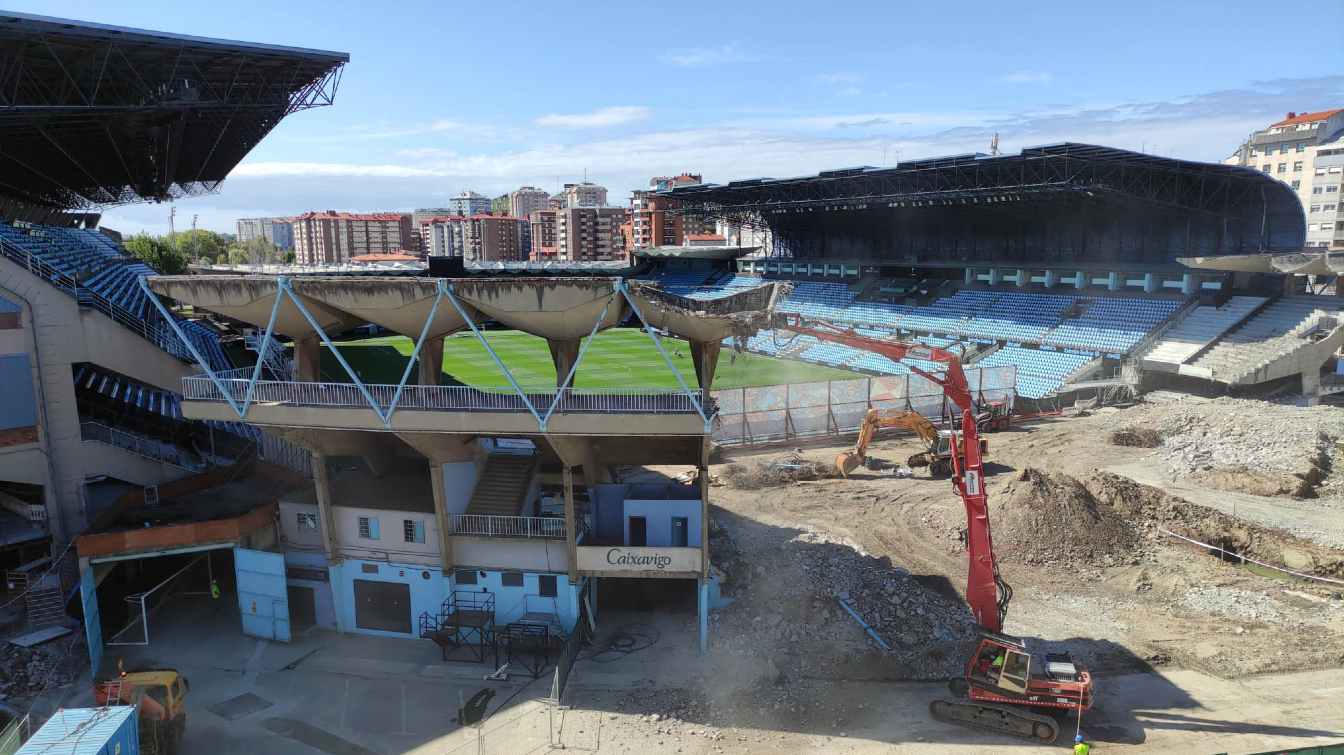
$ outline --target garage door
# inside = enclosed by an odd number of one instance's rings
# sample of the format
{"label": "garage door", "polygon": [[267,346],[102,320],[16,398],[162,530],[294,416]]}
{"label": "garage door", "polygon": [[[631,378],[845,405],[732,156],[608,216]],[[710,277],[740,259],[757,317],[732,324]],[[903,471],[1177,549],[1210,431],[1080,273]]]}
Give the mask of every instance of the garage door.
{"label": "garage door", "polygon": [[242,626],[244,634],[278,641],[289,642],[291,638],[285,566],[283,554],[239,548],[234,548],[238,595],[242,617]]}
{"label": "garage door", "polygon": [[362,580],[354,580],[355,614],[356,624],[359,628],[411,634],[412,621],[409,586],[405,584]]}

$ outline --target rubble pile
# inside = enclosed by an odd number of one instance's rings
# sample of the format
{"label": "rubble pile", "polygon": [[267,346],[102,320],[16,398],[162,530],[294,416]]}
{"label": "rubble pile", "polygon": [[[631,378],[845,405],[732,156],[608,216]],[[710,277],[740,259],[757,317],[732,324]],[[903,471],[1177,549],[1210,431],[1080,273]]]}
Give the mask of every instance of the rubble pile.
{"label": "rubble pile", "polygon": [[733,488],[749,490],[782,485],[805,481],[834,478],[838,474],[832,465],[805,459],[796,454],[781,460],[766,462],[754,462],[734,463],[726,465],[721,472],[721,479]]}
{"label": "rubble pile", "polygon": [[[725,570],[728,592],[739,601],[716,613],[714,633],[729,652],[747,655],[769,655],[782,647],[806,654],[811,662],[830,668],[809,668],[809,674],[843,674],[851,678],[856,670],[887,679],[941,679],[958,674],[961,653],[951,652],[953,643],[970,643],[977,633],[972,616],[949,583],[936,591],[887,558],[874,558],[855,545],[814,532],[800,531],[782,548],[757,548],[758,544],[736,541],[724,549],[734,557],[717,563]],[[892,649],[885,653],[840,604],[844,599]],[[731,539],[724,528],[716,528],[715,548]]]}
{"label": "rubble pile", "polygon": [[44,691],[57,690],[75,681],[88,663],[81,635],[77,633],[68,637],[27,648],[8,643],[0,644],[0,702],[13,704],[17,701],[27,702]]}
{"label": "rubble pile", "polygon": [[1101,505],[1083,483],[1069,475],[1049,473],[1027,467],[994,498],[993,535],[996,552],[1001,560],[1032,565],[1104,564],[1133,561],[1139,543],[1138,534],[1130,524],[1111,507]]}
{"label": "rubble pile", "polygon": [[1314,498],[1316,488],[1330,473],[1336,440],[1344,438],[1344,413],[1335,408],[1285,406],[1259,401],[1224,397],[1210,400],[1190,398],[1146,404],[1115,414],[1115,436],[1141,426],[1160,436],[1159,456],[1178,477],[1191,477],[1215,488],[1259,495],[1289,495]]}

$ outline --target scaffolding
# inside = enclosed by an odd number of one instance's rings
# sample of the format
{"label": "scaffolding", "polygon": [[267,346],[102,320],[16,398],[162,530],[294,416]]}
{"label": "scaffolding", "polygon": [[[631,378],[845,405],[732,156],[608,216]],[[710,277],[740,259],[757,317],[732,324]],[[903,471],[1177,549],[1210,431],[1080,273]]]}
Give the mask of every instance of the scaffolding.
{"label": "scaffolding", "polygon": [[440,647],[443,661],[451,661],[483,663],[492,656],[498,666],[499,652],[495,623],[496,597],[490,592],[456,590],[442,603],[437,614],[425,612],[419,616],[419,636],[432,641]]}

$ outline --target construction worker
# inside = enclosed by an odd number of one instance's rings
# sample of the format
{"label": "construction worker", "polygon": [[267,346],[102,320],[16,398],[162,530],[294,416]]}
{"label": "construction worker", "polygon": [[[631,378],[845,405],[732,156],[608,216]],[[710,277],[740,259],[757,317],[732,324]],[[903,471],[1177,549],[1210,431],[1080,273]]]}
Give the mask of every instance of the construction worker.
{"label": "construction worker", "polygon": [[210,585],[210,593],[213,599],[218,600],[220,597],[221,592],[218,584],[216,580],[212,579]]}
{"label": "construction worker", "polygon": [[991,664],[992,669],[1002,670],[1006,657],[1006,652],[1000,650],[996,655]]}
{"label": "construction worker", "polygon": [[1073,749],[1074,755],[1089,755],[1090,751],[1090,746],[1084,740],[1083,735],[1079,734],[1074,737],[1075,744]]}

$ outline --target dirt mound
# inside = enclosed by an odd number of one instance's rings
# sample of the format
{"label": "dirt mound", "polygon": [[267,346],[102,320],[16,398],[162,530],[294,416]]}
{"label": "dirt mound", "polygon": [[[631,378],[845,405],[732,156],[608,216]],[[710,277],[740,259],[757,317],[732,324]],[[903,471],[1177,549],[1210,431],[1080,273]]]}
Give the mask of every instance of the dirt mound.
{"label": "dirt mound", "polygon": [[1129,558],[1138,541],[1136,530],[1110,507],[1100,505],[1086,486],[1071,476],[1045,472],[1027,467],[996,496],[993,529],[995,549],[1003,560],[1036,565],[1080,563],[1101,563]]}
{"label": "dirt mound", "polygon": [[1232,466],[1219,468],[1195,474],[1194,479],[1200,483],[1214,489],[1263,496],[1289,496],[1301,498],[1311,498],[1316,496],[1315,487],[1321,477],[1311,474],[1292,474],[1281,472],[1259,472],[1243,466]]}
{"label": "dirt mound", "polygon": [[1161,443],[1161,438],[1158,432],[1150,428],[1144,428],[1126,427],[1112,432],[1108,439],[1112,445],[1147,448],[1157,448]]}
{"label": "dirt mound", "polygon": [[1344,576],[1344,552],[1324,547],[1282,531],[1255,525],[1168,494],[1159,489],[1113,474],[1097,473],[1087,479],[1085,485],[1096,503],[1126,521],[1131,522],[1136,530],[1157,541],[1176,542],[1163,529],[1255,559],[1316,575],[1336,577]]}

